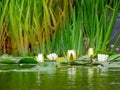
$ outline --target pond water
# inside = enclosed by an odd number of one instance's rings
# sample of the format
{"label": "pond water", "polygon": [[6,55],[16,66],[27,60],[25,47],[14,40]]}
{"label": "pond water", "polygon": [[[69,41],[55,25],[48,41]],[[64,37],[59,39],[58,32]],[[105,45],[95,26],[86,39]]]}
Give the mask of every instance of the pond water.
{"label": "pond water", "polygon": [[[0,66],[0,90],[119,90],[120,88],[120,69],[113,69],[99,70],[101,69],[97,67],[99,66],[60,66],[53,70],[36,70],[26,69],[25,67],[30,68],[37,67],[35,66],[30,66],[32,67],[26,66],[25,65],[23,69],[23,66],[15,65],[9,66],[11,65],[4,65]],[[21,68],[22,66],[22,70]]]}

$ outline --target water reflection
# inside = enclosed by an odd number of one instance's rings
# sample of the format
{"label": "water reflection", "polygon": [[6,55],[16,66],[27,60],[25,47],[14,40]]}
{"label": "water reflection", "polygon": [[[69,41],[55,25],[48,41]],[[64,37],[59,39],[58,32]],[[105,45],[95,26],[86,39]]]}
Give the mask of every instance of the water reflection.
{"label": "water reflection", "polygon": [[99,71],[100,75],[108,75],[108,71],[109,67],[108,69],[108,64],[104,64],[102,65],[98,65],[97,67]]}
{"label": "water reflection", "polygon": [[[120,86],[120,72],[118,71],[114,71],[114,72],[108,69],[107,71],[103,72],[101,70],[98,66],[66,66],[62,67],[58,67],[54,73],[49,73],[52,72],[51,70],[42,72],[35,71],[27,72],[21,72],[9,71],[3,70],[7,72],[0,72],[0,90],[102,90],[100,89],[107,90],[119,90]],[[101,75],[103,74],[108,74],[106,75]],[[0,67],[0,69],[1,71],[2,69]]]}
{"label": "water reflection", "polygon": [[74,66],[72,66],[68,68],[68,75],[70,76],[72,76],[70,75],[75,76],[76,72],[76,67]]}
{"label": "water reflection", "polygon": [[89,67],[88,70],[88,78],[92,78],[94,73],[94,68],[93,67]]}

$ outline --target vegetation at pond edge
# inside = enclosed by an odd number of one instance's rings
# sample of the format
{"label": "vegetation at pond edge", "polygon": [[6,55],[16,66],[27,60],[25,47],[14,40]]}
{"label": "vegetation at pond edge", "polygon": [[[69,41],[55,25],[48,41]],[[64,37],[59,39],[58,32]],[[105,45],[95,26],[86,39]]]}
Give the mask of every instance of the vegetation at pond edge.
{"label": "vegetation at pond edge", "polygon": [[[118,59],[119,58],[119,54],[115,54],[115,49],[117,45],[120,40],[120,36],[118,36],[118,38],[112,47],[110,44],[111,36],[113,29],[113,28],[120,5],[120,1],[118,0],[0,0],[0,55],[7,54],[15,56],[24,57],[31,56],[29,57],[42,53],[47,59],[47,55],[53,53],[57,53],[56,59],[58,57],[65,57],[66,59],[66,52],[69,50],[75,50],[76,54],[76,59],[79,58],[79,59],[83,56],[87,54],[89,48],[93,48],[94,50],[94,55],[93,55],[89,57],[86,57],[90,59],[97,57],[98,52],[101,52],[105,54],[109,54],[110,57],[108,59],[112,57],[112,60],[117,58]],[[39,62],[33,59],[37,59],[34,57],[32,58],[22,58],[22,60],[18,62],[21,63],[37,63]],[[3,63],[8,62],[11,60],[8,60],[4,61],[0,61],[0,63]],[[73,56],[73,52],[70,57],[73,59],[74,55]],[[13,61],[10,62],[13,63],[17,63]],[[51,58],[54,59],[56,58]]]}

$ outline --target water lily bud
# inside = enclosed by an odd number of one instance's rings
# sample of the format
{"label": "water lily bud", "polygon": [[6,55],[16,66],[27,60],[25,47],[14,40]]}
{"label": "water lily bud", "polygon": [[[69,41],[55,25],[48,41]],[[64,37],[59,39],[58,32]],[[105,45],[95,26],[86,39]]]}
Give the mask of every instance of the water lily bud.
{"label": "water lily bud", "polygon": [[67,55],[67,57],[69,61],[73,61],[76,60],[76,51],[74,50],[68,50]]}
{"label": "water lily bud", "polygon": [[94,55],[94,51],[93,48],[89,48],[88,51],[88,56],[90,57]]}

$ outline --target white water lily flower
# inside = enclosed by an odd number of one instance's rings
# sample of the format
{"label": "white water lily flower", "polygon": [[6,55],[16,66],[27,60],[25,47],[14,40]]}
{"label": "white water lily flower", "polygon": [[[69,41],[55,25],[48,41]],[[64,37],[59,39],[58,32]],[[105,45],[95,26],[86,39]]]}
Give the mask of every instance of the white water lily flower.
{"label": "white water lily flower", "polygon": [[110,55],[104,54],[98,54],[98,61],[107,61],[109,56]]}
{"label": "white water lily flower", "polygon": [[37,59],[38,62],[44,62],[44,58],[43,54],[38,54]]}
{"label": "white water lily flower", "polygon": [[47,57],[49,60],[57,60],[58,56],[56,53],[51,53],[53,54],[48,54]]}
{"label": "white water lily flower", "polygon": [[76,60],[76,51],[74,50],[68,50],[67,55],[67,57],[69,61],[73,61]]}
{"label": "white water lily flower", "polygon": [[88,51],[88,55],[89,57],[94,55],[94,51],[93,48],[89,48]]}

